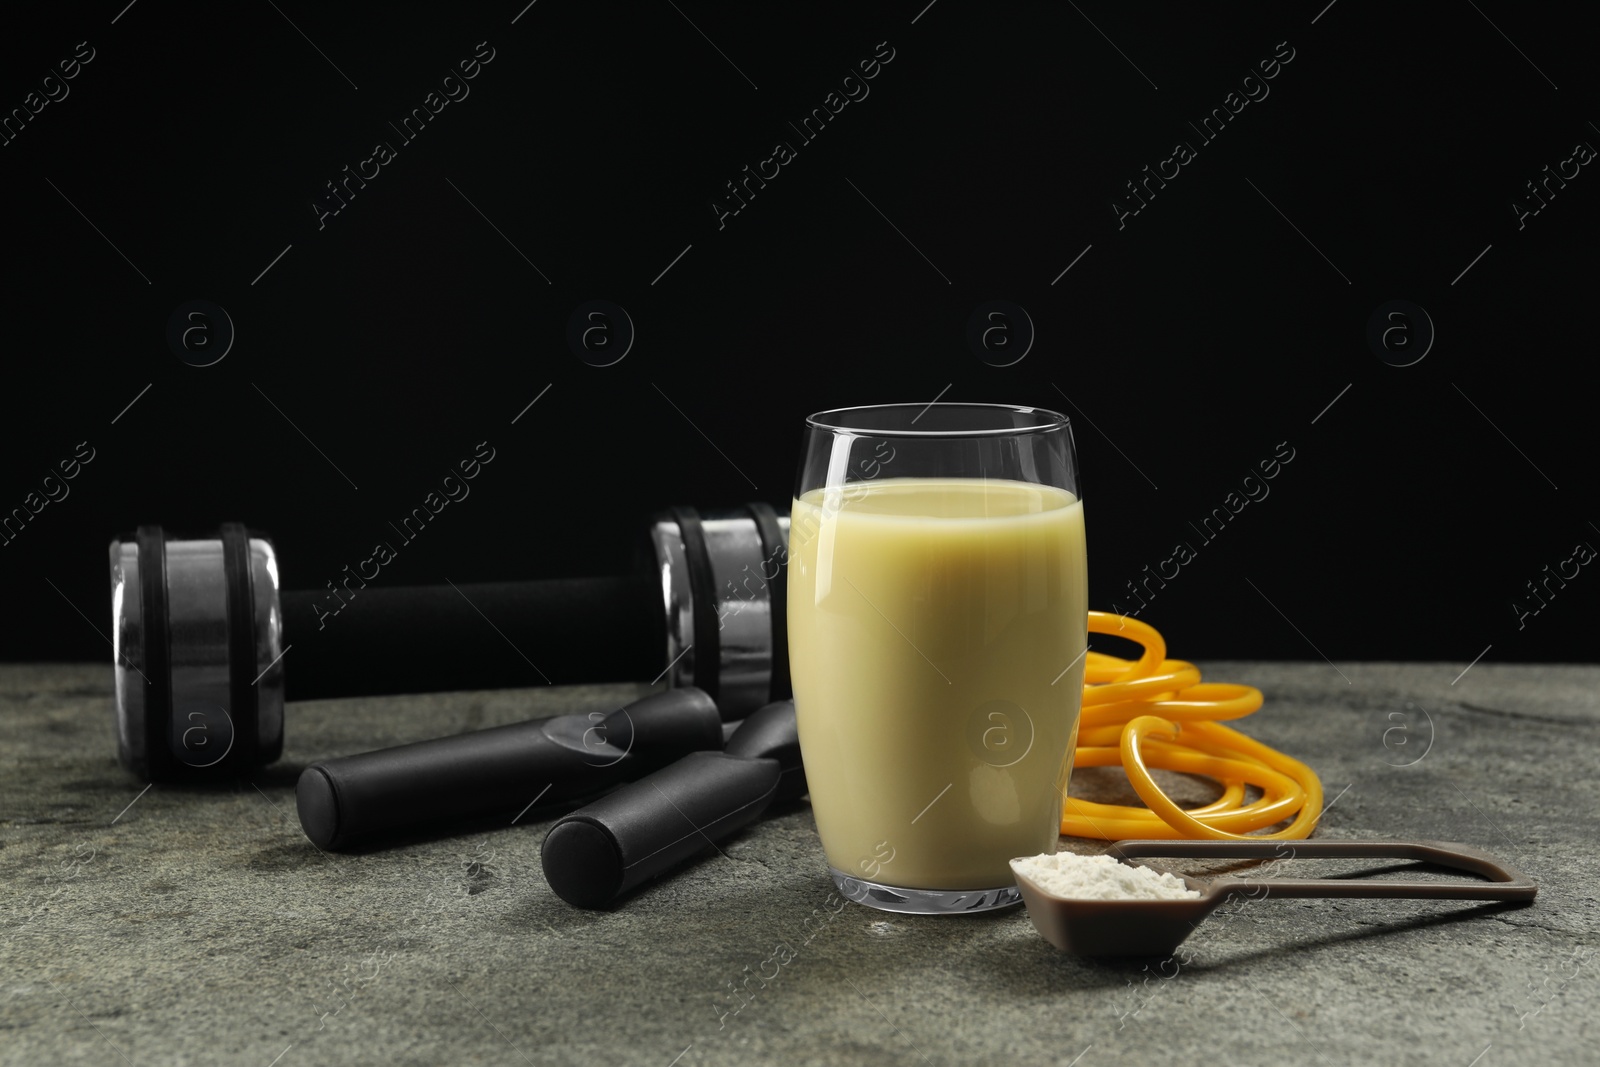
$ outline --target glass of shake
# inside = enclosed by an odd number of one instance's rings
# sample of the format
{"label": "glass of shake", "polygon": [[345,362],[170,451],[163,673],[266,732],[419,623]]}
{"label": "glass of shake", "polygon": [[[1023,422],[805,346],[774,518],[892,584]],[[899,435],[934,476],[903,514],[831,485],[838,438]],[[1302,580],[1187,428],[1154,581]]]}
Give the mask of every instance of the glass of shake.
{"label": "glass of shake", "polygon": [[1079,718],[1087,634],[1085,530],[1076,456],[1068,418],[1042,408],[936,402],[851,408],[821,412],[808,418],[791,517],[788,574],[790,668],[802,753],[814,816],[832,875],[843,896],[883,910],[916,913],[973,912],[1019,902],[1009,859],[1055,851]]}

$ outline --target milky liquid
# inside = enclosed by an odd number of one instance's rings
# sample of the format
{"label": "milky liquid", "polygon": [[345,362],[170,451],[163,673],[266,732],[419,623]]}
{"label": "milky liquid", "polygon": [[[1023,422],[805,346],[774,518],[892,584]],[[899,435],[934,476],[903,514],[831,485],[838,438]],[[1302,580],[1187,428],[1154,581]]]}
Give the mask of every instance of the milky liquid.
{"label": "milky liquid", "polygon": [[792,506],[788,598],[790,665],[801,746],[814,816],[830,866],[859,878],[907,888],[986,889],[1012,885],[1009,858],[1054,852],[1076,735],[1087,633],[1085,532],[1081,502],[1064,490],[1014,481],[903,478],[809,492]]}

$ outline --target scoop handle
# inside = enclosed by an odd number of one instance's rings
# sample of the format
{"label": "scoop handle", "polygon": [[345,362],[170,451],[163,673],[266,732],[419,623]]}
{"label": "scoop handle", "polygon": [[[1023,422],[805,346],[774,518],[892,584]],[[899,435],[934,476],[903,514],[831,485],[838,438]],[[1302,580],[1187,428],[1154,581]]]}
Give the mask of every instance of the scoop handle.
{"label": "scoop handle", "polygon": [[1436,882],[1323,878],[1319,879],[1283,879],[1222,876],[1210,882],[1216,893],[1256,893],[1285,898],[1383,898],[1533,901],[1538,887],[1528,876],[1481,850],[1459,843],[1431,841],[1273,841],[1245,842],[1222,840],[1130,840],[1114,843],[1108,853],[1122,860],[1137,857],[1231,858],[1386,858],[1416,860],[1480,875],[1489,881]]}

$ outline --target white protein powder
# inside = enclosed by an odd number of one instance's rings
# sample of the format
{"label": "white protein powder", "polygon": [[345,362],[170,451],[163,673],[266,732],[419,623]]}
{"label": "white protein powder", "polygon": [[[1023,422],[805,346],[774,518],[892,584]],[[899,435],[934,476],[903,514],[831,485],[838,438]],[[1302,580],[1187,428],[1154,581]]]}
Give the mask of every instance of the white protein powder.
{"label": "white protein powder", "polygon": [[1105,855],[1085,856],[1069,852],[1059,852],[1054,854],[1043,854],[1014,861],[1014,870],[1051,895],[1066,899],[1089,900],[1162,900],[1199,898],[1200,893],[1187,887],[1183,881],[1169,873],[1160,873],[1145,867],[1130,866]]}

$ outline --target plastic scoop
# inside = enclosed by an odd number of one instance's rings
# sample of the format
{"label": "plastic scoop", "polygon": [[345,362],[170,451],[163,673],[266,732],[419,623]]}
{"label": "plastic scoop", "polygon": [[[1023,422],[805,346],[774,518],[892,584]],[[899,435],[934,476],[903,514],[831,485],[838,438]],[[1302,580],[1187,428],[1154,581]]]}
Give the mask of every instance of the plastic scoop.
{"label": "plastic scoop", "polygon": [[1325,841],[1129,840],[1113,844],[1107,854],[1120,861],[1142,856],[1220,858],[1387,858],[1419,861],[1481,875],[1486,881],[1413,881],[1334,878],[1298,879],[1260,878],[1225,875],[1209,879],[1181,878],[1200,897],[1170,900],[1104,900],[1066,899],[1047,892],[1018,870],[1019,859],[1010,861],[1027,911],[1037,931],[1056,948],[1083,955],[1167,955],[1173,952],[1205,917],[1234,895],[1256,898],[1380,898],[1533,901],[1538,888],[1531,879],[1484,852],[1465,845],[1430,841]]}

